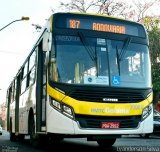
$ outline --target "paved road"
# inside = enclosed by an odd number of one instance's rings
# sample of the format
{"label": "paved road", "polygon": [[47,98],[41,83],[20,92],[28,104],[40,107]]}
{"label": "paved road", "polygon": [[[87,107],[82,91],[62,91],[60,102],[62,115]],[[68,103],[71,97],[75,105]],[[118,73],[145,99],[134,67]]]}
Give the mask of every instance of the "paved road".
{"label": "paved road", "polygon": [[99,148],[97,143],[95,142],[89,142],[85,139],[75,138],[77,139],[66,139],[62,142],[54,145],[50,145],[46,147],[42,147],[38,149],[33,148],[29,143],[29,139],[27,136],[26,139],[24,142],[10,142],[9,139],[9,134],[5,131],[4,131],[2,136],[0,136],[0,141],[1,151],[4,152],[62,152],[66,151],[73,152],[146,152],[152,152],[156,151],[160,152],[160,136],[151,136],[149,139],[141,138],[138,136],[125,136],[122,138],[117,139],[117,140],[113,147],[108,149],[103,149]]}

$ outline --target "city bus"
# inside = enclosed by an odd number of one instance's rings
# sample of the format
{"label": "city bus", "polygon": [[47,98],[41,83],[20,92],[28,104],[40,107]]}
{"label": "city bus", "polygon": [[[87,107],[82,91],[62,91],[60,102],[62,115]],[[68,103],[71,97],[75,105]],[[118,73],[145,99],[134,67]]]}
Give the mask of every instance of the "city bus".
{"label": "city bus", "polygon": [[7,100],[6,104],[7,110],[7,129],[10,134],[10,140],[14,141],[18,139],[23,140],[25,135],[29,135],[31,144],[36,146],[45,141],[59,141],[65,138],[85,138],[89,141],[96,141],[99,146],[104,147],[108,147],[113,145],[117,138],[123,137],[122,135],[151,133],[153,130],[153,108],[152,101],[153,95],[152,91],[151,66],[149,51],[149,44],[147,34],[143,25],[138,23],[122,19],[100,15],[77,13],[56,13],[51,15],[32,49],[19,69],[13,80],[10,84],[7,90]]}

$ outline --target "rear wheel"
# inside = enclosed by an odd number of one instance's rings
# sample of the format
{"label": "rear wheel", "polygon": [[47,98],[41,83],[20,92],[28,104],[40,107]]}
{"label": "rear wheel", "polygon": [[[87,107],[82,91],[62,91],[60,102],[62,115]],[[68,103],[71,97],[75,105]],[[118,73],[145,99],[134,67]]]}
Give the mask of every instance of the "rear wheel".
{"label": "rear wheel", "polygon": [[19,142],[20,141],[24,141],[24,139],[25,135],[23,134],[19,134],[18,137]]}
{"label": "rear wheel", "polygon": [[101,139],[97,140],[97,144],[98,143],[100,147],[105,148],[109,148],[110,147],[115,143],[116,139],[117,138],[112,138],[114,139]]}
{"label": "rear wheel", "polygon": [[12,122],[10,118],[10,141],[15,142],[17,139],[15,133],[12,132]]}
{"label": "rear wheel", "polygon": [[16,139],[15,133],[10,132],[10,141],[15,142],[17,138]]}

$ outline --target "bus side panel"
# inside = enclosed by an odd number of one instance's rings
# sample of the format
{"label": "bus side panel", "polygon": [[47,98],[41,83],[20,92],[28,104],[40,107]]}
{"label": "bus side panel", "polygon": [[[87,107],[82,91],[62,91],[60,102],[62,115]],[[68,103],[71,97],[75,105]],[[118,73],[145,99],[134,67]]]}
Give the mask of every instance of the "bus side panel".
{"label": "bus side panel", "polygon": [[23,134],[28,134],[28,122],[29,110],[32,108],[35,112],[35,90],[36,86],[35,84],[33,85],[26,90],[20,97],[19,108],[19,132]]}
{"label": "bus side panel", "polygon": [[7,104],[6,111],[6,116],[7,116],[6,120],[7,118],[6,122],[7,126],[6,124],[7,130],[8,132],[10,129],[10,109],[11,95],[11,87],[10,87],[7,92],[7,101],[6,106]]}
{"label": "bus side panel", "polygon": [[11,123],[10,121],[11,125],[10,123],[11,126],[9,127],[12,127],[12,133],[15,133],[15,101],[13,101],[10,105],[10,119]]}
{"label": "bus side panel", "polygon": [[27,125],[28,127],[28,123],[26,123],[27,119],[26,121],[26,114],[25,114],[27,111],[26,104],[27,96],[27,92],[29,91],[27,91],[20,96],[19,109],[19,133],[23,133],[21,134],[25,133],[26,134],[27,133],[25,125],[26,126]]}

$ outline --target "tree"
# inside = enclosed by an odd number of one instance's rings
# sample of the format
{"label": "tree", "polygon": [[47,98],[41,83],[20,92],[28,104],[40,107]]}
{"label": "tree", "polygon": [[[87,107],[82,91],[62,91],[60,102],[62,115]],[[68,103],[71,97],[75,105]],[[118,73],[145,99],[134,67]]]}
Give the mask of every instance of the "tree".
{"label": "tree", "polygon": [[73,12],[90,13],[101,14],[105,14],[109,16],[115,16],[120,17],[131,20],[139,22],[142,22],[145,17],[153,11],[154,6],[159,5],[160,0],[147,0],[149,1],[143,0],[133,0],[129,2],[128,2],[125,0],[87,0],[89,1],[83,0],[71,0],[68,2],[62,2],[62,0],[60,2],[60,9],[66,11]]}
{"label": "tree", "polygon": [[152,70],[153,87],[155,91],[159,91],[160,93],[160,30],[157,25],[160,20],[156,20],[154,23],[152,20],[152,25],[153,23],[157,24],[153,27],[152,28],[148,33],[149,35],[150,52],[151,56]]}
{"label": "tree", "polygon": [[73,11],[84,12],[85,13],[89,11],[87,10],[91,9],[89,8],[96,5],[95,1],[94,3],[95,0],[90,1],[90,3],[89,3],[84,0],[75,0],[77,1],[72,0],[71,1],[66,3],[62,2],[60,2],[60,7],[66,10],[67,11]]}
{"label": "tree", "polygon": [[60,2],[60,8],[65,10],[68,11],[72,11],[70,12],[76,11],[86,13],[86,12],[90,13],[101,14],[105,14],[110,16],[114,15],[115,16],[120,16],[118,17],[125,15],[122,13],[126,11],[125,10],[129,8],[129,5],[121,1],[115,0],[92,0],[88,1],[84,0],[71,0],[71,1],[66,3],[62,2]]}
{"label": "tree", "polygon": [[150,1],[142,0],[132,0],[133,4],[132,11],[131,9],[130,13],[135,15],[132,16],[134,16],[134,20],[138,22],[144,21],[142,20],[147,16],[149,16],[149,13],[151,15],[153,11],[154,7],[154,6],[159,4],[159,0],[148,0]]}
{"label": "tree", "polygon": [[149,45],[151,60],[152,75],[153,91],[154,96],[154,100],[153,100],[155,104],[157,103],[159,99],[160,89],[160,30],[159,26],[160,24],[160,20],[159,18],[151,17],[145,17],[143,21],[148,33],[149,41]]}

